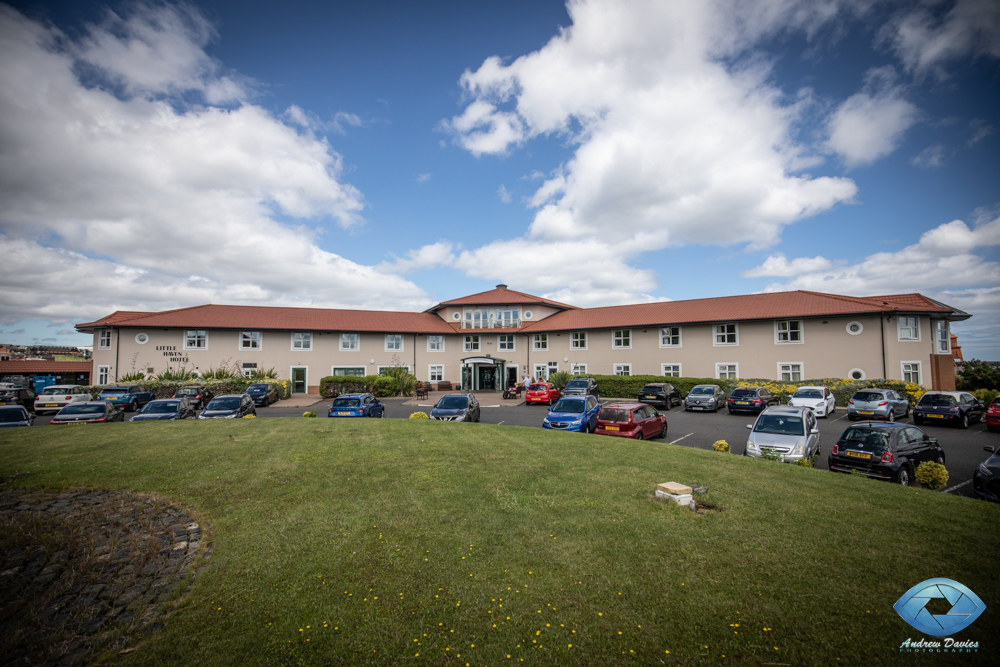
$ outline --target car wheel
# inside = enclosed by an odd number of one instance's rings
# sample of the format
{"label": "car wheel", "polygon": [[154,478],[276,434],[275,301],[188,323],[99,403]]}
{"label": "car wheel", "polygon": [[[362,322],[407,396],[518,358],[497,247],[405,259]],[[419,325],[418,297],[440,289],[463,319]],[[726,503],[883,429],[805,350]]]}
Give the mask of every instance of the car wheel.
{"label": "car wheel", "polygon": [[987,413],[983,412],[980,414],[980,418],[979,422],[981,423],[985,423],[986,421],[986,414]]}
{"label": "car wheel", "polygon": [[939,453],[936,459],[936,463],[937,463],[943,466],[945,465],[945,457],[942,451],[941,453]]}
{"label": "car wheel", "polygon": [[638,440],[643,440],[643,434],[641,430],[637,433],[637,435],[635,439]]}
{"label": "car wheel", "polygon": [[660,432],[659,437],[664,439],[667,437],[668,425],[664,423]]}
{"label": "car wheel", "polygon": [[960,428],[965,429],[969,427],[970,423],[969,419],[968,414],[964,414],[961,419],[960,426]]}
{"label": "car wheel", "polygon": [[134,400],[130,402],[128,407],[128,411],[135,412],[138,410],[138,405],[136,400]]}
{"label": "car wheel", "polygon": [[590,431],[589,430],[589,424],[590,423],[586,422],[583,424],[582,433],[587,435]]}
{"label": "car wheel", "polygon": [[903,465],[900,469],[897,474],[895,481],[902,486],[910,486],[910,474],[908,465]]}
{"label": "car wheel", "polygon": [[887,413],[885,420],[888,423],[894,423],[895,415],[894,416],[894,412],[895,411],[890,408]]}
{"label": "car wheel", "polygon": [[905,417],[903,418],[909,417],[910,413],[910,407],[909,403],[907,403],[905,411],[903,416]]}
{"label": "car wheel", "polygon": [[728,412],[730,415],[734,414],[734,411],[731,409],[727,408]]}

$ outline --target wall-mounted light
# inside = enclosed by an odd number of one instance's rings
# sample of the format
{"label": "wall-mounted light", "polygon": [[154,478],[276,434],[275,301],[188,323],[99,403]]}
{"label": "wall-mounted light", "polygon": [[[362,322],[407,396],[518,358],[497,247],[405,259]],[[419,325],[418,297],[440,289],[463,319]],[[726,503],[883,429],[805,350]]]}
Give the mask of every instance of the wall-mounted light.
{"label": "wall-mounted light", "polygon": [[564,362],[568,362],[568,357],[564,357]]}
{"label": "wall-mounted light", "polygon": [[375,363],[375,360],[374,359],[370,359],[370,363],[373,364]]}

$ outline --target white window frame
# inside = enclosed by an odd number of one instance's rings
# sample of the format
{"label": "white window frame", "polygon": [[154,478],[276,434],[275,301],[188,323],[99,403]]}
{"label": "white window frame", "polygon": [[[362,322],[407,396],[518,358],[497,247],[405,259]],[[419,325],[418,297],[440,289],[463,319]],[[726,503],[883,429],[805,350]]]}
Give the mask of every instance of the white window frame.
{"label": "white window frame", "polygon": [[350,369],[361,368],[364,373],[360,376],[355,376],[351,375],[346,377],[362,377],[367,376],[367,366],[365,365],[359,366],[354,365],[350,366],[331,366],[331,376],[337,376],[336,370],[341,369]]}
{"label": "white window frame", "polygon": [[[262,350],[262,331],[240,331],[238,339],[238,350],[243,351],[258,351]],[[253,346],[255,342],[257,346]]]}
{"label": "white window frame", "polygon": [[[682,331],[680,326],[666,326],[664,327],[660,327],[660,341],[659,348],[678,348],[682,347]],[[669,330],[673,330],[676,329],[676,333],[677,343],[664,343],[664,338],[667,337],[671,339],[676,335],[672,333],[666,334],[664,332]]]}
{"label": "white window frame", "polygon": [[[800,319],[795,319],[791,320],[780,320],[774,322],[774,338],[776,346],[777,345],[804,344],[804,321]],[[791,329],[791,325],[798,322],[798,340],[791,340],[792,333],[797,333]],[[786,334],[788,337],[787,341],[781,339],[782,334]],[[782,332],[781,325],[787,325],[787,329]]]}
{"label": "white window frame", "polygon": [[[739,323],[721,323],[712,325],[713,337],[713,346],[717,347],[722,346],[739,346]],[[731,325],[734,329],[733,334],[736,342],[719,342],[719,336],[723,335],[727,337],[731,335],[729,331],[722,332],[718,331],[720,327],[730,327]]]}
{"label": "white window frame", "polygon": [[621,363],[617,364],[613,364],[613,375],[620,376],[631,377],[631,363]]}
{"label": "white window frame", "polygon": [[[921,384],[922,374],[921,361],[901,361],[901,379],[905,382],[911,382],[915,384]],[[906,380],[907,373],[912,374],[916,374],[917,380]],[[907,366],[911,366],[910,370],[907,370]]]}
{"label": "white window frame", "polygon": [[[497,339],[497,349],[507,351],[516,351],[516,336],[512,333],[510,334],[498,334]],[[509,341],[503,341],[502,338],[509,338]],[[505,344],[509,347],[504,347]]]}
{"label": "white window frame", "polygon": [[[112,330],[107,329],[99,331],[98,340],[98,349],[102,349],[107,350],[111,349],[112,335]],[[106,342],[104,341],[106,336]]]}
{"label": "white window frame", "polygon": [[478,352],[481,348],[480,336],[477,334],[471,334],[469,335],[465,335],[464,340],[464,351],[469,352]]}
{"label": "white window frame", "polygon": [[542,381],[548,381],[548,364],[534,364],[534,372],[533,379],[541,378]]}
{"label": "white window frame", "polygon": [[951,354],[950,329],[948,320],[935,320],[934,334],[935,336],[935,350],[937,354]]}
{"label": "white window frame", "polygon": [[[897,316],[897,333],[899,342],[921,342],[920,316]],[[904,337],[904,329],[910,330],[909,320],[915,321],[912,329],[915,329],[916,337]]]}
{"label": "white window frame", "polygon": [[[209,341],[209,330],[184,330],[184,342],[183,349],[188,350],[207,350]],[[192,338],[196,340],[202,338],[204,342],[204,346],[190,345],[189,342]],[[195,334],[195,336],[190,336],[191,332]],[[202,336],[198,336],[199,333],[204,335]]]}
{"label": "white window frame", "polygon": [[[632,348],[632,330],[629,329],[612,330],[612,349],[620,350]],[[623,343],[627,339],[628,343],[627,345]]]}
{"label": "white window frame", "polygon": [[[431,365],[428,365],[428,382],[438,382],[443,381],[444,375],[444,370],[445,366],[442,364],[435,364]],[[435,369],[439,369],[438,373],[439,377],[435,378]]]}
{"label": "white window frame", "polygon": [[313,335],[309,332],[291,332],[291,351],[295,351],[299,352],[304,351],[313,351]]}
{"label": "white window frame", "polygon": [[[805,378],[804,363],[799,361],[777,362],[777,375],[778,381],[785,382],[797,382],[801,381]],[[799,379],[797,380],[792,377],[795,372],[793,369],[794,365],[799,367]],[[791,378],[786,380],[783,376],[784,371],[783,366],[789,367],[788,373]]]}
{"label": "white window frame", "polygon": [[108,384],[110,380],[110,365],[99,365],[97,368],[97,384],[102,385]]}
{"label": "white window frame", "polygon": [[[339,351],[350,351],[355,352],[360,351],[360,333],[341,333],[340,337],[339,346]],[[346,338],[352,336],[355,338]],[[348,343],[347,347],[344,343]]]}
{"label": "white window frame", "polygon": [[[378,365],[376,368],[376,375],[381,376],[383,370],[396,368],[392,365]],[[400,364],[399,367],[405,369],[407,373],[410,373],[410,369],[409,365]]]}
{"label": "white window frame", "polygon": [[[857,381],[864,381],[867,377],[866,372],[860,368],[852,368],[847,375],[847,379]],[[856,373],[860,373],[861,377],[855,378],[852,376]]]}
{"label": "white window frame", "polygon": [[398,352],[404,351],[403,334],[385,334],[385,351]]}
{"label": "white window frame", "polygon": [[571,364],[571,374],[576,375],[587,375],[587,366],[586,362],[581,364]]}
{"label": "white window frame", "polygon": [[571,332],[571,343],[570,348],[571,350],[584,351],[588,350],[588,335],[586,331],[581,331],[579,332]]}
{"label": "white window frame", "polygon": [[[739,379],[739,362],[715,362],[715,379]],[[735,378],[729,378],[728,376],[728,367],[735,367]],[[727,367],[726,374],[727,372],[727,377],[725,378],[721,377],[720,368],[723,366]]]}
{"label": "white window frame", "polygon": [[548,342],[547,333],[542,333],[540,334],[533,334],[532,340],[533,346],[534,351],[548,351]]}
{"label": "white window frame", "polygon": [[[661,363],[661,376],[668,377],[683,377],[682,372],[682,364],[676,363]],[[667,373],[667,368],[676,369],[677,373],[676,375],[670,374],[669,376]]]}
{"label": "white window frame", "polygon": [[[427,352],[445,352],[445,335],[429,335],[427,338]],[[432,343],[440,343],[440,347],[435,347]]]}

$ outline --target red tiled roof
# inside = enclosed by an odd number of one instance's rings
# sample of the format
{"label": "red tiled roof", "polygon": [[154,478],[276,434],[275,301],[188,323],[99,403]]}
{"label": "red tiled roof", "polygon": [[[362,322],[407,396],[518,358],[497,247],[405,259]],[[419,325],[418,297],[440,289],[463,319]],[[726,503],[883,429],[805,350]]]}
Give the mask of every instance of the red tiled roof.
{"label": "red tiled roof", "polygon": [[498,288],[483,292],[442,302],[424,312],[433,312],[445,306],[466,305],[545,304],[560,309],[577,309],[574,306],[505,288]]}
{"label": "red tiled roof", "polygon": [[91,324],[114,325],[124,321],[147,315],[154,314],[149,312],[141,311],[115,311],[115,312]]}
{"label": "red tiled roof", "polygon": [[0,374],[6,375],[29,374],[39,374],[92,373],[92,361],[40,361],[0,361]]}

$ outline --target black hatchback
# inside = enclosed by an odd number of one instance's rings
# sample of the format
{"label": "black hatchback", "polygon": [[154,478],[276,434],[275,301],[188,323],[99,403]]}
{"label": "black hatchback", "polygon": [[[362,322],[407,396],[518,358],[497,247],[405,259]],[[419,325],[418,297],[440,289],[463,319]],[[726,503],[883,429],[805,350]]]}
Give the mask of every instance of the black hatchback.
{"label": "black hatchback", "polygon": [[203,386],[187,386],[178,388],[173,395],[173,398],[183,398],[187,400],[191,407],[197,409],[205,405],[214,397],[213,393]]}
{"label": "black hatchback", "polygon": [[227,395],[217,396],[209,402],[199,416],[198,419],[240,418],[250,415],[256,416],[255,404],[252,398],[246,394],[240,395]]}
{"label": "black hatchback", "polygon": [[50,421],[48,425],[72,425],[102,423],[117,421],[124,421],[124,406],[117,405],[106,401],[94,401],[92,402],[82,402],[70,404],[61,409]]}
{"label": "black hatchback", "polygon": [[278,396],[273,384],[269,383],[259,383],[248,386],[245,393],[251,396],[258,407],[266,407],[278,401]]}
{"label": "black hatchback", "polygon": [[994,502],[1000,502],[1000,447],[992,446],[984,446],[984,450],[992,455],[978,466],[973,475],[973,491],[980,498]]}
{"label": "black hatchback", "polygon": [[672,384],[666,383],[647,383],[639,393],[638,398],[639,402],[664,408],[668,410],[675,405],[680,405],[682,401],[680,393]]}
{"label": "black hatchback", "polygon": [[936,438],[931,438],[919,428],[905,424],[881,423],[863,423],[849,427],[833,447],[828,458],[829,469],[834,472],[849,473],[856,471],[868,477],[898,483],[904,486],[911,485],[914,472],[921,462],[929,461],[945,465],[945,455]]}
{"label": "black hatchback", "polygon": [[733,390],[727,401],[727,407],[730,414],[741,412],[753,412],[758,414],[771,405],[780,405],[780,399],[766,388],[762,387],[750,387],[742,386]]}

